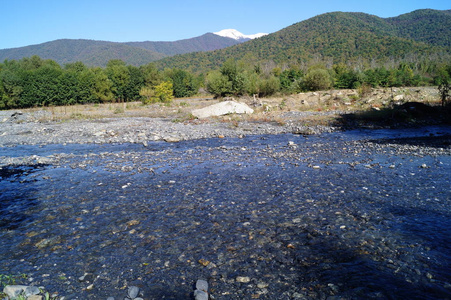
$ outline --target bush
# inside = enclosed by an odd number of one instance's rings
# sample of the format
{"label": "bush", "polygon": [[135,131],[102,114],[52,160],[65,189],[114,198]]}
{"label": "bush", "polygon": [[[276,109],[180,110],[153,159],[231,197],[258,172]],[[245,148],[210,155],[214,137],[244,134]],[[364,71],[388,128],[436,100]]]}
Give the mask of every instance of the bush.
{"label": "bush", "polygon": [[329,89],[332,87],[333,81],[331,76],[327,70],[323,69],[313,69],[308,72],[303,79],[302,82],[303,89],[310,91],[324,90]]}
{"label": "bush", "polygon": [[160,102],[167,103],[171,102],[173,98],[173,86],[171,82],[166,81],[161,83],[155,87],[155,99]]}
{"label": "bush", "polygon": [[259,83],[259,96],[269,96],[274,94],[279,91],[280,87],[280,80],[274,76],[269,77],[271,78],[261,80]]}
{"label": "bush", "polygon": [[232,93],[232,82],[228,80],[228,77],[224,75],[217,71],[213,71],[215,72],[210,73],[207,77],[206,87],[208,92],[212,94],[216,97],[222,97],[228,95]]}

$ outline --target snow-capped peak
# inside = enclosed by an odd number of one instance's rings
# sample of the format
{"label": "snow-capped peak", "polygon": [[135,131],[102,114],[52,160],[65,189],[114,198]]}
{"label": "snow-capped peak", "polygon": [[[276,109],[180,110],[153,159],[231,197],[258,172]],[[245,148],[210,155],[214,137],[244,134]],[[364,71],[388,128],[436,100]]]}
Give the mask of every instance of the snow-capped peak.
{"label": "snow-capped peak", "polygon": [[259,33],[251,35],[245,35],[238,31],[234,29],[225,29],[218,32],[214,32],[214,34],[224,37],[226,37],[231,38],[236,40],[247,39],[253,39],[261,37],[267,35],[267,33]]}

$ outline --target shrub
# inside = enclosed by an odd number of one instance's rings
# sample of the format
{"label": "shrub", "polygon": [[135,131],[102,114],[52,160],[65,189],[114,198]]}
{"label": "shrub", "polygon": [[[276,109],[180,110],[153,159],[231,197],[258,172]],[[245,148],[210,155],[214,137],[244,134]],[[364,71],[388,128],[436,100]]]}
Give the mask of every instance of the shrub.
{"label": "shrub", "polygon": [[327,70],[323,69],[313,69],[308,72],[305,76],[302,81],[303,88],[306,90],[313,91],[329,89],[332,87],[333,81],[331,76]]}

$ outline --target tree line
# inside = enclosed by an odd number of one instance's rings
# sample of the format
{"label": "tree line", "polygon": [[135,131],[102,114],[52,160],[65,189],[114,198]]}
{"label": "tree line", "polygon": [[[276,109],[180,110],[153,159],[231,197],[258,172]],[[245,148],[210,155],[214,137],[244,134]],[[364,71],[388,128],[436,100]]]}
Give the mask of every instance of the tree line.
{"label": "tree line", "polygon": [[37,56],[18,60],[7,60],[0,64],[0,109],[23,108],[30,107],[49,106],[112,102],[125,102],[138,100],[149,101],[168,101],[174,97],[188,97],[197,93],[203,79],[183,70],[173,69],[162,71],[157,70],[153,64],[149,64],[138,67],[127,65],[122,60],[110,60],[105,68],[95,67],[88,67],[80,62],[70,63],[62,67],[53,60],[44,60]]}
{"label": "tree line", "polygon": [[327,89],[347,89],[358,88],[364,85],[374,87],[391,87],[433,85],[449,87],[451,80],[451,64],[445,64],[426,62],[401,62],[396,65],[387,66],[363,67],[341,63],[332,65],[326,62],[316,61],[307,66],[293,65],[278,65],[273,62],[255,63],[245,59],[239,60],[229,59],[223,63],[219,69],[211,71],[206,74],[197,74],[177,68],[160,70],[152,63],[138,67],[129,65],[120,60],[111,60],[105,68],[86,66],[80,62],[67,64],[63,67],[52,60],[44,60],[36,56],[19,60],[7,60],[0,64],[0,109],[112,102],[124,102],[140,100],[144,103],[157,102],[169,102],[174,97],[178,98],[194,96],[201,86],[216,97],[250,95],[268,96],[278,93],[286,94]]}

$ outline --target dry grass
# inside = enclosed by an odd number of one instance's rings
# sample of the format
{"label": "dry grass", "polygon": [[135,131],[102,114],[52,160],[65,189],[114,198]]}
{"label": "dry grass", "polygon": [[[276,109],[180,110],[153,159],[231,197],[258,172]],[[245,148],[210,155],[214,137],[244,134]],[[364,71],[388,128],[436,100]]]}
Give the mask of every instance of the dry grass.
{"label": "dry grass", "polygon": [[[375,109],[382,109],[392,104],[396,96],[403,95],[402,101],[416,101],[426,103],[438,102],[438,93],[434,87],[427,88],[367,89],[364,94],[356,90],[334,90],[286,95],[257,99],[250,97],[242,97],[238,100],[246,103],[254,109],[254,113],[250,115],[237,115],[214,118],[208,121],[227,122],[236,127],[241,121],[256,122],[268,122],[285,125],[292,116],[285,116],[287,112],[298,112],[307,111],[316,112],[341,111],[369,111]],[[137,117],[166,118],[176,122],[196,122],[191,113],[194,109],[205,107],[219,102],[221,100],[209,98],[186,98],[182,99],[174,99],[170,104],[157,103],[144,105],[140,102],[93,104],[25,109],[24,112],[44,110],[49,112],[38,121],[63,121],[75,119],[96,119],[126,117]],[[303,116],[301,122],[307,125],[324,125],[331,124],[336,117],[332,114],[308,114],[307,116]]]}

